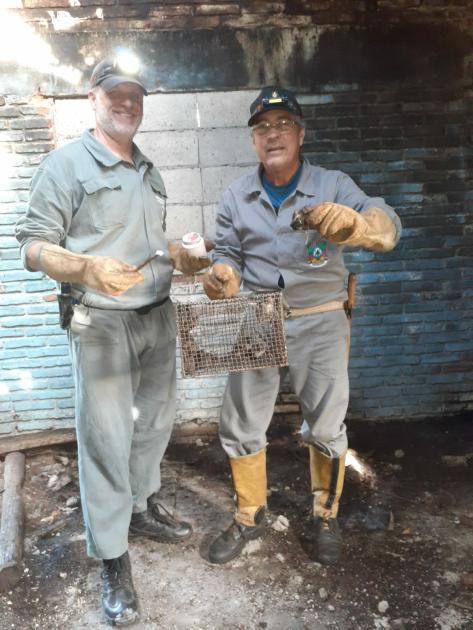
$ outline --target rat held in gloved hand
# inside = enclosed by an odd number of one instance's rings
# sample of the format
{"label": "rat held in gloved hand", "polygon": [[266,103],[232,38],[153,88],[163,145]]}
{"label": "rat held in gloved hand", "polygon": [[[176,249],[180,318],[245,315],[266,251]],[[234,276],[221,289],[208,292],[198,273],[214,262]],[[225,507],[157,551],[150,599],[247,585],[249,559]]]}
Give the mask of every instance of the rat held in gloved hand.
{"label": "rat held in gloved hand", "polygon": [[235,296],[239,291],[241,282],[239,273],[233,269],[230,265],[223,263],[215,263],[207,273],[203,276],[203,288],[208,297],[213,300],[218,299],[227,299]]}
{"label": "rat held in gloved hand", "polygon": [[396,228],[394,223],[387,213],[378,208],[370,208],[360,213],[347,206],[331,202],[326,202],[312,206],[307,206],[295,211],[291,225],[294,230],[303,230],[312,229],[316,230],[324,237],[340,245],[345,245],[355,247],[362,247],[375,251],[390,251],[396,245]]}

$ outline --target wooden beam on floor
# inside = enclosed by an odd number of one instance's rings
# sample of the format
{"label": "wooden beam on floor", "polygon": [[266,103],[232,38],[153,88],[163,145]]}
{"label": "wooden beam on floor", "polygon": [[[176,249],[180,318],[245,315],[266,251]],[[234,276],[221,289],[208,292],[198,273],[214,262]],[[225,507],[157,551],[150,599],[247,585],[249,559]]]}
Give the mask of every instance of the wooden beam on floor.
{"label": "wooden beam on floor", "polygon": [[21,562],[23,557],[24,541],[24,511],[22,495],[22,489],[25,473],[25,454],[18,452],[13,452],[6,455],[4,467],[4,489],[2,503],[2,511],[0,525],[0,591],[5,592],[14,587],[21,578],[22,572]]}
{"label": "wooden beam on floor", "polygon": [[0,457],[4,457],[9,453],[27,450],[42,447],[74,442],[76,439],[75,429],[69,429],[45,430],[37,432],[31,432],[3,437],[0,442]]}
{"label": "wooden beam on floor", "polygon": [[[3,459],[8,453],[76,442],[76,429],[69,428],[67,429],[44,430],[36,432],[27,432],[11,436],[2,436],[0,443],[0,458]],[[218,433],[218,422],[202,421],[194,420],[174,424],[171,443],[192,443],[199,438],[206,440],[215,439]],[[288,413],[286,409],[286,413],[276,412],[271,426],[273,432],[280,426],[285,428],[286,433],[292,433],[300,424],[300,414]]]}
{"label": "wooden beam on floor", "polygon": [[[46,430],[35,432],[31,432],[9,436],[2,437],[0,444],[0,458],[4,458],[9,452],[25,451],[38,448],[76,442],[76,433],[74,428],[66,429]],[[206,439],[211,439],[217,436],[218,423],[214,422],[203,422],[189,421],[174,425],[171,441],[175,443],[179,443],[194,442],[197,438]]]}

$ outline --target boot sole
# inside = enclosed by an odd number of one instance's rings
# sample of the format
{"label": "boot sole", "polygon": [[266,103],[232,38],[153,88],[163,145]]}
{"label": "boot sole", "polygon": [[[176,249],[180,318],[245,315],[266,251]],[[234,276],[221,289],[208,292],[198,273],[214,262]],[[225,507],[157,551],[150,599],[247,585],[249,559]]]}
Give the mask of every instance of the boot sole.
{"label": "boot sole", "polygon": [[110,618],[105,615],[106,620],[108,625],[115,626],[123,626],[130,625],[134,623],[139,620],[139,611],[134,611],[131,615],[121,619],[114,619]]}
{"label": "boot sole", "polygon": [[218,558],[212,559],[209,553],[208,557],[211,564],[224,564],[238,557],[242,552],[248,541],[254,540],[261,537],[264,533],[264,529],[257,532],[254,532],[246,537],[243,544],[240,546],[236,547],[234,551],[229,555],[228,555],[223,558]]}

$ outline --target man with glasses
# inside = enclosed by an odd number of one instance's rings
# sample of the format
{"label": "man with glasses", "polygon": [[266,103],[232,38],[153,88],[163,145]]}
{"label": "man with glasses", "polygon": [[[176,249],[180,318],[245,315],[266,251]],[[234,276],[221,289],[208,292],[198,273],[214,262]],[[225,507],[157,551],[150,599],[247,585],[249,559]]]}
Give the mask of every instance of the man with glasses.
{"label": "man with glasses", "polygon": [[302,436],[309,446],[310,475],[313,498],[313,524],[318,561],[333,565],[340,557],[342,546],[337,514],[343,483],[347,440],[344,420],[348,403],[348,363],[349,325],[344,309],[347,273],[343,261],[343,246],[359,246],[376,251],[390,251],[400,239],[401,225],[396,213],[380,198],[370,198],[344,173],[311,165],[300,157],[305,133],[301,107],[292,91],[275,87],[265,87],[251,105],[249,122],[253,142],[260,164],[256,171],[237,180],[224,193],[216,215],[217,230],[214,264],[204,277],[204,289],[211,299],[231,298],[238,293],[241,281],[249,291],[282,291],[288,307],[285,323],[289,361],[288,368],[268,368],[230,374],[224,396],[219,433],[222,445],[229,458],[236,499],[234,522],[209,545],[209,560],[214,563],[225,563],[239,555],[248,541],[262,535],[265,525],[266,499],[266,432],[272,417],[281,378],[288,372],[303,413]]}
{"label": "man with glasses", "polygon": [[173,268],[191,274],[209,265],[206,257],[194,258],[179,244],[167,242],[164,230],[166,193],[160,174],[132,141],[143,117],[143,97],[147,94],[137,61],[127,53],[125,57],[113,56],[98,63],[91,76],[89,100],[95,115],[95,128],[84,132],[80,139],[52,152],[41,164],[32,181],[27,213],[17,224],[17,236],[26,269],[43,272],[62,285],[61,324],[68,332],[76,391],[76,417],[81,497],[88,555],[103,559],[102,607],[109,623],[122,625],[133,622],[138,617],[138,603],[132,580],[127,537],[144,536],[161,542],[176,543],[191,536],[192,526],[177,519],[158,503],[156,494],[160,487],[160,466],[175,419],[176,357],[176,328],[172,303],[169,298]]}

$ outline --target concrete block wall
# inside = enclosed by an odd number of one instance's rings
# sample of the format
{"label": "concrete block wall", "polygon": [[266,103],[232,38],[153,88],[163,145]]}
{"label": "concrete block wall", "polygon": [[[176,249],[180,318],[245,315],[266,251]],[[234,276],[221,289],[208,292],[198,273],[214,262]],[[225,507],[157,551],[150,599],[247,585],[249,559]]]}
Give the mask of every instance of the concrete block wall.
{"label": "concrete block wall", "polygon": [[[35,105],[21,99],[9,98],[0,106],[0,121],[5,121],[0,136],[16,154],[8,154],[8,170],[4,171],[0,195],[2,211],[0,215],[1,273],[0,312],[0,433],[73,426],[74,416],[74,393],[66,335],[58,327],[55,284],[40,273],[29,273],[22,268],[14,233],[14,224],[26,207],[30,179],[42,156],[55,146],[60,146],[78,137],[85,128],[94,126],[93,115],[87,99],[61,100],[39,99]],[[248,101],[254,99],[255,91],[240,93],[151,95],[146,99],[144,120],[136,140],[142,150],[155,162],[163,176],[169,198],[167,228],[168,238],[179,240],[186,231],[197,230],[212,239],[215,232],[214,210],[223,188],[240,173],[254,167],[256,163],[251,147],[247,122]],[[214,421],[218,419],[226,377],[187,379],[178,378],[178,421]],[[187,285],[177,275],[172,291],[173,299],[190,292],[201,293],[201,284]],[[13,130],[22,128],[29,131],[13,136]],[[45,138],[37,141],[38,130],[44,130]],[[226,130],[233,141],[227,141]]]}
{"label": "concrete block wall", "polygon": [[[327,86],[319,92],[300,96],[307,125],[306,157],[317,164],[346,171],[370,194],[383,196],[398,210],[404,225],[403,240],[391,254],[379,255],[367,252],[347,253],[348,267],[358,273],[358,303],[354,318],[350,368],[351,382],[350,417],[375,419],[406,418],[456,414],[473,409],[472,275],[473,159],[470,113],[473,101],[473,90],[460,88],[429,89],[377,86],[366,88],[354,85]],[[14,222],[25,207],[29,180],[42,155],[54,146],[70,140],[93,123],[86,99],[27,100],[7,98],[0,107],[0,138],[11,151],[5,154],[0,193],[1,264],[0,323],[0,429],[3,433],[71,425],[73,421],[73,389],[65,335],[59,330],[53,284],[44,276],[23,271],[13,233]],[[215,205],[226,184],[255,165],[247,125],[247,108],[255,94],[254,90],[218,93],[158,94],[147,97],[145,118],[136,142],[158,163],[169,192],[168,221],[170,238],[178,238],[191,227],[213,237]],[[226,377],[178,380],[178,421],[217,420]],[[285,383],[276,410],[283,413],[297,411],[297,404]],[[177,278],[173,286],[173,299],[199,289]]]}
{"label": "concrete block wall", "polygon": [[[307,119],[306,155],[312,162],[346,171],[369,193],[383,196],[398,209],[406,230],[396,251],[384,256],[360,252],[347,254],[350,268],[358,273],[359,301],[354,320],[350,373],[352,386],[350,416],[373,419],[407,418],[464,413],[472,410],[473,351],[472,342],[473,89],[473,6],[470,0],[305,0],[206,2],[195,0],[80,0],[3,0],[0,9],[0,38],[4,43],[0,65],[0,433],[64,426],[73,422],[73,392],[65,338],[58,329],[52,282],[22,269],[12,226],[25,207],[29,181],[42,156],[58,143],[77,135],[92,120],[84,102],[91,65],[117,45],[131,46],[145,61],[149,93],[146,116],[138,141],[162,170],[169,192],[169,236],[178,238],[185,227],[213,235],[215,205],[225,185],[249,169],[254,160],[246,128],[246,111],[255,91],[265,84],[283,84],[298,91]],[[217,418],[225,378],[179,382],[179,420]],[[276,409],[283,413],[298,409],[286,386]],[[176,277],[173,294],[191,290]]]}
{"label": "concrete block wall", "polygon": [[[473,343],[470,333],[472,312],[471,269],[473,258],[472,225],[473,153],[471,144],[473,91],[461,85],[438,88],[378,84],[367,87],[354,84],[324,87],[319,93],[300,95],[307,127],[304,153],[310,162],[347,171],[368,194],[382,196],[397,209],[404,226],[403,240],[392,253],[380,255],[362,251],[347,253],[348,267],[358,275],[358,306],[355,314],[350,367],[351,385],[350,415],[360,418],[419,417],[464,411],[473,408]],[[179,238],[188,225],[213,237],[215,206],[226,185],[256,164],[247,125],[248,105],[254,97],[255,91],[149,96],[143,127],[137,141],[158,163],[169,191],[169,237]],[[57,101],[55,122],[59,133],[67,137],[79,130],[71,127],[71,107],[79,108],[79,101]],[[173,153],[160,150],[180,142],[183,134],[192,149],[178,166]],[[295,410],[287,382],[282,389],[278,410]],[[194,195],[186,197],[191,171]],[[180,384],[181,393],[188,386],[186,381]]]}
{"label": "concrete block wall", "polygon": [[[230,182],[256,165],[256,160],[247,123],[249,104],[256,96],[257,91],[241,91],[241,92],[177,94],[157,94],[146,96],[143,122],[136,139],[137,144],[161,172],[168,194],[167,234],[170,239],[180,239],[185,231],[197,231],[212,239],[215,233],[214,214],[215,207],[224,189]],[[84,128],[94,126],[93,114],[86,99],[58,99],[55,103],[55,113],[54,117],[56,140],[58,146],[79,136]]]}

